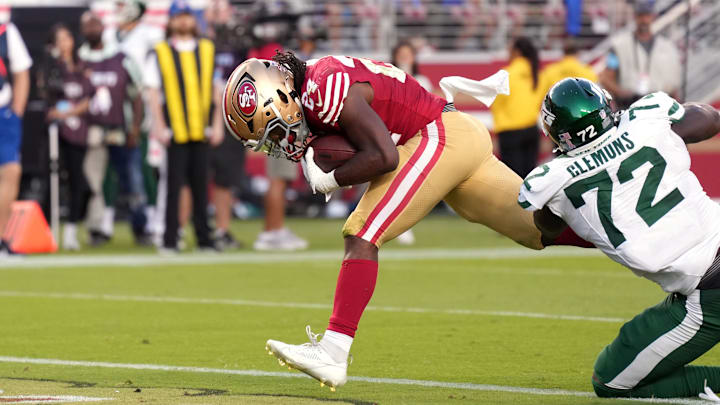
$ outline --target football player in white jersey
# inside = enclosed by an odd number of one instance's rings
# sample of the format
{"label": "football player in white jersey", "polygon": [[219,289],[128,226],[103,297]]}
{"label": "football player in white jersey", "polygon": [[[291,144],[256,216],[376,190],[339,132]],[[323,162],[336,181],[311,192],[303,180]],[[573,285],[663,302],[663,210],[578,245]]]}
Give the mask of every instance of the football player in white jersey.
{"label": "football player in white jersey", "polygon": [[603,397],[655,397],[660,398],[700,396],[717,398],[711,391],[720,389],[720,367],[687,366],[720,341],[720,206],[708,197],[690,168],[690,157],[685,145],[707,139],[720,132],[720,113],[710,106],[692,103],[681,105],[663,92],[649,94],[622,112],[612,113],[608,93],[586,79],[570,78],[559,82],[548,92],[542,104],[541,116],[545,134],[556,143],[561,155],[531,172],[521,187],[518,202],[523,208],[534,211],[536,225],[547,235],[559,234],[568,226],[615,261],[626,266],[636,274],[658,283],[669,294],[664,301],[648,309],[623,326],[617,338],[601,352],[595,364],[592,382],[597,395]]}

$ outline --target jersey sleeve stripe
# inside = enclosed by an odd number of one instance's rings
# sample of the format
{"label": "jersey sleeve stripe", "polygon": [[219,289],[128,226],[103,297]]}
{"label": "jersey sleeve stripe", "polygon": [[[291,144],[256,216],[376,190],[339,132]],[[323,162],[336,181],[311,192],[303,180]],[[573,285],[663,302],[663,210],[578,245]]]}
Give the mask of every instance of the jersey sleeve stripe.
{"label": "jersey sleeve stripe", "polygon": [[[342,81],[343,77],[341,72],[335,73],[335,79],[333,89],[334,89],[332,103],[332,107],[328,113],[323,120],[323,123],[328,124],[331,122],[333,116],[334,116],[337,109],[340,95],[340,93],[342,90]],[[329,95],[326,95],[326,100],[329,99]]]}
{"label": "jersey sleeve stripe", "polygon": [[329,123],[330,125],[334,125],[337,121],[339,117],[344,105],[344,101],[347,96],[348,91],[350,83],[349,75],[347,73],[343,73],[343,93],[340,99],[340,103],[337,110]]}
{"label": "jersey sleeve stripe", "polygon": [[330,99],[333,87],[333,81],[334,75],[329,75],[326,80],[326,86],[324,96],[324,103],[323,110],[319,113],[318,117],[323,118],[327,112],[330,106]]}

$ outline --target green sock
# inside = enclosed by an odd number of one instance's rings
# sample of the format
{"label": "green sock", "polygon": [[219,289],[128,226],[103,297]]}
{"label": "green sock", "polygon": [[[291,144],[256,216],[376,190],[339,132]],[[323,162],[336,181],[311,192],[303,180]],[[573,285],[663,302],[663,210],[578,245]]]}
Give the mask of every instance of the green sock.
{"label": "green sock", "polygon": [[676,398],[685,397],[696,397],[699,393],[704,392],[705,381],[713,391],[720,392],[720,367],[696,366],[685,366],[666,376],[647,384],[635,388],[631,391],[629,396],[636,397]]}

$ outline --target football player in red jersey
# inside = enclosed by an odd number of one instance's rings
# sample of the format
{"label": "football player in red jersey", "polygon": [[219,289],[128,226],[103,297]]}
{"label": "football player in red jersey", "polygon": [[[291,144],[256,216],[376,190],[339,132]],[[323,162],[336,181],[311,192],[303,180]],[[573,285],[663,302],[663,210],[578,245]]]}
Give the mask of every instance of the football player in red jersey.
{"label": "football player in red jersey", "polygon": [[[467,220],[485,225],[532,249],[542,249],[545,244],[531,214],[516,204],[522,179],[493,156],[490,134],[482,123],[468,114],[459,112],[445,100],[424,90],[417,81],[395,66],[362,58],[329,56],[305,63],[290,53],[281,53],[271,61],[251,59],[238,66],[226,85],[223,107],[226,123],[231,132],[252,149],[302,162],[308,182],[315,192],[330,193],[341,187],[370,182],[370,186],[344,225],[345,254],[338,278],[332,315],[322,341],[306,327],[311,344],[293,345],[273,340],[267,340],[266,348],[284,364],[305,372],[333,389],[346,383],[348,355],[360,318],[373,293],[378,272],[378,248],[413,226],[442,199]],[[326,174],[314,162],[312,148],[308,148],[311,131],[315,137],[323,133],[343,134],[356,147],[357,153],[343,165]]]}

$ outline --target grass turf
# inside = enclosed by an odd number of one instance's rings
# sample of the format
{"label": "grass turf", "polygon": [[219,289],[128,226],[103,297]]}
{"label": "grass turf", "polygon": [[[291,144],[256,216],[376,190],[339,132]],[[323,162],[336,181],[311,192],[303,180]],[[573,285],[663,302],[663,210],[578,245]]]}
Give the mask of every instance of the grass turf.
{"label": "grass turf", "polygon": [[[260,377],[191,372],[114,369],[72,366],[9,363],[0,361],[0,386],[7,394],[62,394],[115,398],[111,403],[315,403],[320,400],[359,403],[611,404],[625,402],[592,398],[590,380],[595,357],[615,336],[622,322],[537,318],[523,313],[628,319],[664,297],[659,288],[602,257],[528,257],[508,259],[409,259],[381,263],[378,285],[369,310],[364,315],[353,351],[355,361],[349,373],[356,376],[455,382],[587,392],[586,396],[548,395],[376,383],[353,381],[333,394],[308,378]],[[313,249],[338,249],[338,261],[195,265],[14,269],[6,262],[0,272],[0,356],[167,365],[242,370],[284,371],[262,348],[268,337],[300,343],[305,341],[303,326],[309,323],[319,333],[325,328],[340,259],[339,221],[295,220],[289,224],[298,234],[309,239]],[[415,228],[418,241],[414,249],[507,248],[516,245],[491,231],[455,218],[439,216],[427,219]],[[133,246],[127,230],[119,227],[115,243],[93,252],[151,254]],[[237,222],[233,229],[242,241],[250,244],[261,223]],[[248,305],[197,302],[205,298],[264,302]],[[189,298],[186,302],[153,302],[132,297]],[[697,362],[704,364],[719,363],[720,357],[712,351]],[[322,304],[319,308],[271,306],[275,304]],[[489,314],[448,313],[443,310],[493,311]],[[112,295],[106,299],[68,294]],[[402,311],[402,308],[423,308],[426,312]],[[7,293],[40,293],[33,297]],[[405,249],[391,242],[387,249]]]}

